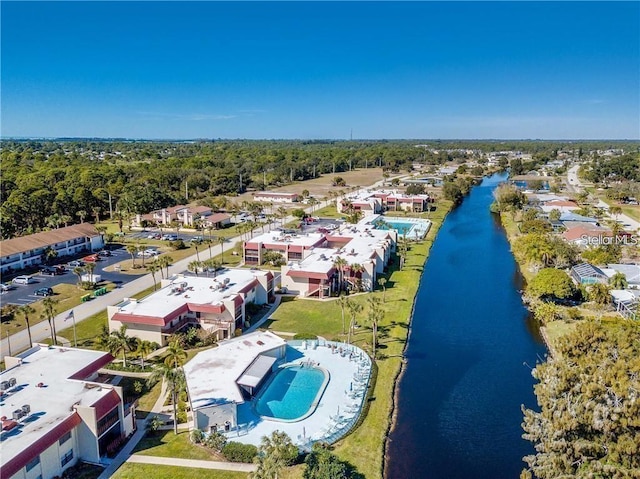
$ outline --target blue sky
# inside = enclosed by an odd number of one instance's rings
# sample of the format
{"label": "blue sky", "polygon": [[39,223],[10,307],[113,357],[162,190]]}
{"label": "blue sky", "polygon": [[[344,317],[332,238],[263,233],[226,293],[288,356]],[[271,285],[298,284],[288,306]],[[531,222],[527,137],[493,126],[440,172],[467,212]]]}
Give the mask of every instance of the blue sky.
{"label": "blue sky", "polygon": [[2,136],[170,138],[348,138],[352,128],[354,138],[443,138],[640,139],[640,2],[585,2],[234,2],[2,2],[1,110]]}

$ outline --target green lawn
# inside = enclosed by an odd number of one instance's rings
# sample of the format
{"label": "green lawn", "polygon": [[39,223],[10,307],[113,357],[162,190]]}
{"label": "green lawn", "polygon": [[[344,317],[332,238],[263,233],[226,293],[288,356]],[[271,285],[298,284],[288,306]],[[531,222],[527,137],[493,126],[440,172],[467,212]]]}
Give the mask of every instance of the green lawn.
{"label": "green lawn", "polygon": [[[108,319],[106,309],[76,324],[76,331],[78,347],[89,349],[100,349],[97,344],[97,340],[104,324],[105,327],[108,323]],[[67,339],[73,343],[74,334],[73,330],[73,326],[71,326],[58,332],[58,335]],[[153,286],[133,295],[134,298],[141,298],[147,295],[153,291]]]}
{"label": "green lawn", "polygon": [[187,431],[181,431],[176,435],[172,430],[168,431],[162,430],[154,433],[150,432],[146,434],[143,438],[137,445],[133,452],[144,455],[163,457],[174,457],[184,459],[207,460],[225,460],[211,450],[205,447],[192,444]]}
{"label": "green lawn", "polygon": [[[387,276],[386,293],[384,307],[387,313],[379,326],[378,373],[368,412],[362,424],[350,435],[335,445],[335,451],[340,457],[353,465],[367,478],[382,478],[382,461],[384,454],[384,440],[389,427],[393,408],[393,389],[402,361],[402,355],[406,340],[413,303],[424,264],[435,236],[451,204],[441,200],[436,211],[431,213],[430,218],[434,223],[425,241],[411,244],[404,268],[401,272],[394,267]],[[294,300],[285,302],[276,310],[268,327],[276,331],[316,334],[335,339],[342,339],[342,322],[340,309],[335,301]],[[357,319],[361,326],[354,339],[357,344],[370,352],[372,339],[371,330],[366,327],[367,306]],[[352,300],[366,304],[366,299],[372,295],[382,298],[382,291],[379,287],[373,294],[351,296]],[[302,478],[302,468],[288,469],[288,478]]]}
{"label": "green lawn", "polygon": [[[58,302],[56,309],[56,314],[75,307],[82,303],[80,297],[92,291],[81,290],[74,284],[61,283],[53,287],[54,295],[51,297]],[[2,335],[10,334],[14,334],[27,328],[22,314],[15,314],[13,319],[2,323]],[[42,309],[42,300],[38,300],[30,305],[36,312],[30,314],[29,321],[32,326],[47,319],[40,316]],[[115,288],[115,284],[108,282],[101,282],[100,287],[105,286],[109,292]]]}
{"label": "green lawn", "polygon": [[112,479],[138,479],[142,478],[157,479],[190,479],[194,478],[203,479],[245,479],[249,476],[246,473],[229,471],[202,469],[200,468],[190,468],[175,466],[169,466],[153,465],[130,463],[124,463],[112,477]]}

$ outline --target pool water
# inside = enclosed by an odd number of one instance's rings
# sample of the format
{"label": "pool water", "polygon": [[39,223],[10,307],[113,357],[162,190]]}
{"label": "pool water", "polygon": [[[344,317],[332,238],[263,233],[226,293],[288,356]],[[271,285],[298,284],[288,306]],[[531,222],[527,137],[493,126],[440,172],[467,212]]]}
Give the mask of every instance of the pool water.
{"label": "pool water", "polygon": [[377,229],[395,229],[399,234],[404,236],[409,239],[422,239],[426,234],[431,223],[427,221],[414,221],[416,222],[403,221],[393,218],[389,218],[385,217],[375,221],[374,224]]}
{"label": "pool water", "polygon": [[290,366],[280,369],[273,378],[259,394],[256,399],[255,406],[257,412],[260,416],[288,421],[297,420],[307,416],[311,413],[326,385],[326,376],[323,370],[311,367]]}

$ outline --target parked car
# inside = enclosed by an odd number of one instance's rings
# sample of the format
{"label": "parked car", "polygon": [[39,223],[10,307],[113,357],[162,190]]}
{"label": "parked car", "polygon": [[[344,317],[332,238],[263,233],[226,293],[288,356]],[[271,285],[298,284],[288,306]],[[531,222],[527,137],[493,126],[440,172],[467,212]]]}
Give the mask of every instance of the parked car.
{"label": "parked car", "polygon": [[4,293],[7,292],[12,289],[12,285],[3,283],[0,283],[0,293]]}
{"label": "parked car", "polygon": [[84,262],[79,260],[75,260],[68,263],[68,264],[70,268],[82,267],[86,264]]}
{"label": "parked car", "polygon": [[137,253],[137,256],[145,256],[143,257],[155,256],[159,254],[159,251],[152,249],[146,249],[148,250],[141,251]]}
{"label": "parked car", "polygon": [[102,250],[98,252],[97,255],[103,257],[111,257],[112,255],[111,251],[107,250]]}
{"label": "parked car", "polygon": [[64,265],[60,264],[61,265],[55,265],[54,267],[56,270],[58,274],[62,274],[66,271],[66,267]]}
{"label": "parked car", "polygon": [[159,233],[152,233],[147,236],[148,239],[161,239],[162,237],[163,236]]}
{"label": "parked car", "polygon": [[83,258],[83,261],[86,262],[96,262],[100,260],[99,256],[96,254],[92,254],[94,255],[89,255]]}
{"label": "parked car", "polygon": [[176,234],[166,234],[162,236],[162,240],[173,241],[179,240],[178,239],[178,235]]}
{"label": "parked car", "polygon": [[53,292],[52,288],[48,287],[42,287],[44,288],[39,288],[35,290],[34,294],[37,296],[52,296]]}
{"label": "parked car", "polygon": [[59,274],[57,269],[50,267],[46,266],[48,267],[45,267],[40,270],[40,274],[47,275],[55,276],[55,275]]}
{"label": "parked car", "polygon": [[198,244],[203,242],[203,240],[204,240],[202,236],[194,236],[191,240],[192,243],[198,243]]}
{"label": "parked car", "polygon": [[12,282],[14,284],[20,284],[25,285],[33,283],[35,283],[35,281],[31,276],[21,275],[23,276],[18,276],[13,279]]}

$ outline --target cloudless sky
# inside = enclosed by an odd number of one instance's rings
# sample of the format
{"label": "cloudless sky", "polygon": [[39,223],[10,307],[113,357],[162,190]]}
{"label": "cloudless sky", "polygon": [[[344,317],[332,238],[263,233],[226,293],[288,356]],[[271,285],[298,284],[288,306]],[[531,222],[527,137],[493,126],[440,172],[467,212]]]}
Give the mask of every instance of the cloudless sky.
{"label": "cloudless sky", "polygon": [[447,138],[640,139],[640,2],[49,2],[1,2],[1,7],[1,136],[53,137],[202,138],[349,138],[352,128],[354,138]]}

